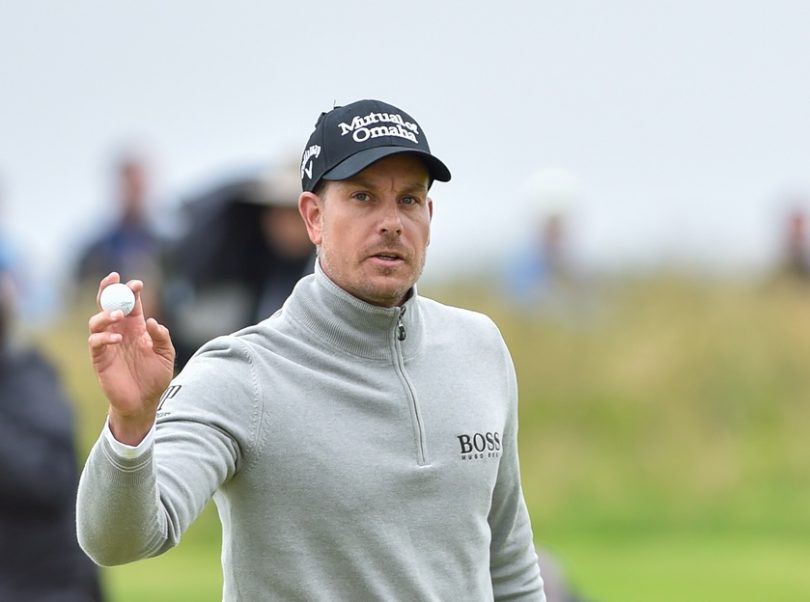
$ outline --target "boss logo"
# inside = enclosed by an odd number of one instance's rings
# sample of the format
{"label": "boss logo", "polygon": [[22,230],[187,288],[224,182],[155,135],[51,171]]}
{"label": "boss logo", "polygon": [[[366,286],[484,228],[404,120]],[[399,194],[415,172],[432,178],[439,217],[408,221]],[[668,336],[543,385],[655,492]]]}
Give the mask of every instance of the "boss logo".
{"label": "boss logo", "polygon": [[464,460],[471,460],[487,458],[499,458],[502,447],[500,432],[494,432],[479,433],[456,435],[460,445],[461,458]]}

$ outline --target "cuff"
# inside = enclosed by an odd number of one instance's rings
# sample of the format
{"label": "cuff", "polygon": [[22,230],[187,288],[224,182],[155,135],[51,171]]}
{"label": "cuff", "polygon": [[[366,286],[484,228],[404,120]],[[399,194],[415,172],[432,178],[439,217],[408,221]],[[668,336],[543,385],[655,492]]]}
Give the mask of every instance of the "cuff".
{"label": "cuff", "polygon": [[106,440],[115,454],[122,458],[131,459],[136,459],[142,456],[152,445],[154,440],[156,425],[154,424],[142,441],[136,446],[131,446],[118,441],[114,436],[109,426],[109,419],[107,419],[104,426],[103,432],[103,436]]}

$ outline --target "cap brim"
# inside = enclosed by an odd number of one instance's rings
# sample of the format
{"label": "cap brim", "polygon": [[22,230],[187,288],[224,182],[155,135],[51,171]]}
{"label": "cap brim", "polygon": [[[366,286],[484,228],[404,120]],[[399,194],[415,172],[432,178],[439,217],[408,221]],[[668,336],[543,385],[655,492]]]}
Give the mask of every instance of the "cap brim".
{"label": "cap brim", "polygon": [[433,180],[448,182],[451,178],[450,170],[440,160],[431,154],[419,149],[411,149],[400,146],[382,146],[363,150],[349,157],[324,174],[321,179],[330,180],[342,180],[350,178],[380,159],[397,154],[411,154],[416,155],[424,161]]}

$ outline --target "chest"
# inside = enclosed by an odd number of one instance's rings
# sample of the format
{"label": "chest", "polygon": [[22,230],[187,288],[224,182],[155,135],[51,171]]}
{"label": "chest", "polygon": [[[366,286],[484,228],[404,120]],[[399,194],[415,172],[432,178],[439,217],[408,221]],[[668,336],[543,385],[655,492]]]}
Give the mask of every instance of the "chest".
{"label": "chest", "polygon": [[251,464],[249,478],[280,495],[280,502],[316,499],[330,507],[361,512],[372,509],[380,513],[393,500],[409,499],[416,503],[435,504],[436,499],[462,498],[479,506],[484,513],[490,502],[504,448],[504,432],[509,404],[503,377],[493,365],[470,366],[444,358],[438,371],[435,356],[405,360],[395,357],[391,361],[353,362],[326,354],[317,361],[285,366],[284,370],[274,371],[268,368],[259,456]]}

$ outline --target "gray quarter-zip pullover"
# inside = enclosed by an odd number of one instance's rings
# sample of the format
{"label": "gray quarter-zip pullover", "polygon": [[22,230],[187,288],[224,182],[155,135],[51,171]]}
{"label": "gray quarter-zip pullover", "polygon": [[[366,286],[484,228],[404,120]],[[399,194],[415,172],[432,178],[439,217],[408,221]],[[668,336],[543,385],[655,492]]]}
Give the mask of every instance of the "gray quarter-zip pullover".
{"label": "gray quarter-zip pullover", "polygon": [[517,393],[513,364],[497,327],[484,315],[445,306],[414,293],[402,307],[384,308],[365,303],[337,287],[316,264],[315,273],[302,279],[281,310],[261,323],[204,345],[171,384],[159,410],[154,442],[136,458],[120,456],[103,436],[92,449],[82,476],[78,500],[78,535],[83,548],[100,564],[116,564],[156,555],[174,546],[213,495],[223,527],[224,600],[434,601],[545,600],[520,482],[517,449]]}

